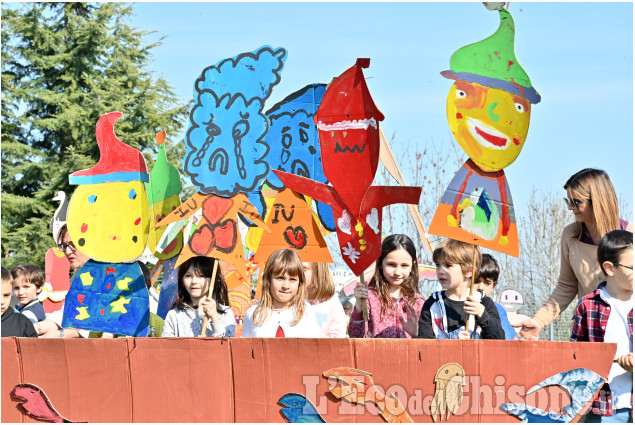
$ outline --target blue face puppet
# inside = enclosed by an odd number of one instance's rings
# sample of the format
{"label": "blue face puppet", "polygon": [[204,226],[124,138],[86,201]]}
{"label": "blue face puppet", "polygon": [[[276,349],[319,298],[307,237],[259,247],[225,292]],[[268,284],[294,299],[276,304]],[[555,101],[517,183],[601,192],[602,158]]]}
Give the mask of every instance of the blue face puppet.
{"label": "blue face puppet", "polygon": [[282,48],[274,49],[266,45],[253,52],[245,53],[222,61],[205,69],[195,83],[194,92],[196,103],[190,113],[190,126],[186,134],[186,152],[184,162],[184,170],[200,193],[230,197],[242,192],[252,191],[269,172],[269,166],[265,158],[269,149],[265,139],[268,128],[268,121],[262,111],[266,99],[270,96],[272,88],[280,81],[280,74],[288,53]]}

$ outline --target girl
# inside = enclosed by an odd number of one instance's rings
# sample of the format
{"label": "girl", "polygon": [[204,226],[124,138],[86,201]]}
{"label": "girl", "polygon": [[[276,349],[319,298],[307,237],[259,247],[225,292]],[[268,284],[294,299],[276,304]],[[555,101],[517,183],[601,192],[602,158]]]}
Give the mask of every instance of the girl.
{"label": "girl", "polygon": [[235,333],[235,319],[229,303],[227,286],[219,267],[216,277],[212,298],[207,296],[209,289],[214,262],[219,260],[214,258],[204,257],[192,257],[179,267],[177,296],[174,307],[169,311],[165,319],[161,336],[166,337],[198,337],[201,333],[205,315],[209,317],[208,325],[206,331],[206,337],[233,337]]}
{"label": "girl", "polygon": [[[355,300],[355,307],[351,316],[348,329],[349,336],[354,338],[367,337],[390,338],[409,338],[416,337],[418,332],[418,318],[425,300],[419,292],[418,285],[418,269],[416,251],[414,244],[408,236],[399,234],[386,237],[382,243],[381,254],[376,263],[374,275],[371,279],[368,290],[359,282],[354,292]],[[363,320],[361,299],[368,299],[369,322]]]}
{"label": "girl", "polygon": [[335,288],[330,271],[329,267],[327,263],[311,263],[303,262],[304,275],[306,280],[307,294],[307,299],[312,306],[323,337],[340,338],[346,337],[347,321],[347,317],[338,296],[335,293]]}
{"label": "girl", "polygon": [[567,196],[564,200],[574,215],[576,221],[568,225],[563,229],[561,241],[561,266],[558,281],[550,297],[532,319],[528,319],[519,324],[512,324],[512,326],[522,326],[518,336],[531,340],[537,339],[541,329],[555,320],[578,295],[579,299],[595,290],[604,277],[597,260],[597,245],[601,238],[611,230],[627,230],[632,233],[634,226],[619,217],[618,200],[613,186],[606,171],[588,168],[580,171],[570,177],[564,186]]}
{"label": "girl", "polygon": [[306,286],[302,263],[297,253],[288,249],[279,249],[271,254],[265,265],[262,284],[262,300],[256,305],[249,308],[245,314],[243,329],[243,337],[304,337],[315,338],[320,337],[320,330],[311,307],[306,300]]}

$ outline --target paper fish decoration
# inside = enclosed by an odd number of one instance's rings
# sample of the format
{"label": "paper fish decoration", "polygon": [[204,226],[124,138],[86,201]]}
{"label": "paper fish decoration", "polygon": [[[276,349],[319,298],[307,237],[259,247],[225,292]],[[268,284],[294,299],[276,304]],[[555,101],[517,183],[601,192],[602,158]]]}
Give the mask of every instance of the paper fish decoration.
{"label": "paper fish decoration", "polygon": [[252,191],[269,172],[269,166],[265,160],[268,150],[265,135],[268,129],[268,122],[263,112],[264,104],[274,86],[278,84],[287,54],[285,49],[265,46],[253,52],[241,54],[233,58],[225,59],[205,69],[194,85],[195,104],[190,113],[190,126],[186,134],[186,150],[183,169],[200,193],[229,197]]}
{"label": "paper fish decoration", "polygon": [[18,404],[24,411],[29,416],[40,421],[54,423],[75,423],[60,415],[53,406],[49,398],[41,388],[33,384],[27,383],[22,383],[15,386],[11,392],[11,396],[18,400]]}
{"label": "paper fish decoration", "polygon": [[518,239],[511,195],[503,169],[513,163],[524,146],[530,122],[531,104],[540,102],[541,98],[515,56],[514,47],[515,26],[510,13],[501,7],[498,11],[500,16],[500,26],[493,35],[481,41],[458,49],[450,59],[451,70],[441,72],[442,76],[455,81],[448,94],[446,108],[448,122],[451,130],[458,143],[470,158],[451,182],[434,216],[429,232],[441,236],[459,240],[518,257]]}
{"label": "paper fish decoration", "polygon": [[64,253],[55,248],[50,248],[47,252],[45,258],[45,282],[40,293],[38,294],[38,298],[43,304],[44,309],[47,314],[61,309],[66,295],[70,287],[70,280],[69,276],[70,270],[70,263]]}
{"label": "paper fish decoration", "polygon": [[77,271],[73,280],[65,301],[62,327],[69,327],[130,336],[147,336],[149,324],[149,297],[144,276],[138,263],[103,263],[90,260]]}
{"label": "paper fish decoration", "polygon": [[325,423],[325,421],[319,413],[311,401],[307,399],[304,395],[296,393],[287,393],[278,400],[278,403],[285,406],[279,410],[290,423]]}
{"label": "paper fish decoration", "polygon": [[107,262],[128,262],[133,261],[142,254],[146,246],[149,222],[148,201],[144,185],[149,179],[143,155],[137,150],[123,143],[114,135],[114,122],[124,115],[120,112],[114,112],[103,115],[98,121],[96,127],[96,136],[101,155],[100,159],[94,167],[73,173],[69,177],[69,183],[79,185],[73,195],[69,205],[67,224],[69,233],[74,244],[82,253],[96,260]]}
{"label": "paper fish decoration", "polygon": [[157,134],[157,142],[160,146],[156,161],[150,175],[150,180],[147,185],[150,210],[150,229],[148,239],[148,246],[152,253],[160,260],[165,260],[174,256],[178,255],[182,247],[182,235],[179,233],[171,239],[170,244],[158,251],[157,246],[167,226],[156,228],[152,227],[181,204],[180,193],[182,189],[182,185],[178,170],[167,161],[165,150],[165,131],[162,131]]}
{"label": "paper fish decoration", "polygon": [[379,158],[379,123],[384,117],[374,104],[366,83],[362,69],[369,67],[370,59],[358,59],[357,63],[331,82],[326,91],[314,120],[317,124],[324,172],[332,187],[306,178],[275,170],[273,171],[287,187],[332,207],[340,247],[344,261],[355,274],[360,274],[379,257],[381,245],[382,207],[398,203],[408,203],[417,204],[421,193],[421,188],[411,187],[370,186],[375,176]]}
{"label": "paper fish decoration", "polygon": [[294,250],[304,262],[314,262],[329,263],[333,261],[325,241],[313,219],[312,211],[302,196],[288,188],[278,193],[266,222],[272,232],[263,234],[254,257],[254,261],[259,264],[264,264],[269,256],[278,249],[285,248]]}

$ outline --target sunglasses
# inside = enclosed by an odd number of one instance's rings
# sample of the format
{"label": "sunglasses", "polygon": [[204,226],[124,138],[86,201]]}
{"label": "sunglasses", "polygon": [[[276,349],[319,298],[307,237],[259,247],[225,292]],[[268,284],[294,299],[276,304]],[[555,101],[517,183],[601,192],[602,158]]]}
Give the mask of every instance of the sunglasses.
{"label": "sunglasses", "polygon": [[572,208],[579,209],[580,205],[584,203],[586,200],[571,199],[564,197],[566,198],[563,198],[566,204],[569,208]]}
{"label": "sunglasses", "polygon": [[620,266],[630,270],[633,270],[633,266],[628,266],[615,262],[614,261],[613,265],[618,266]]}
{"label": "sunglasses", "polygon": [[71,248],[72,251],[74,251],[77,249],[72,241],[71,242],[58,244],[58,249],[63,252],[67,252],[66,251],[67,248]]}

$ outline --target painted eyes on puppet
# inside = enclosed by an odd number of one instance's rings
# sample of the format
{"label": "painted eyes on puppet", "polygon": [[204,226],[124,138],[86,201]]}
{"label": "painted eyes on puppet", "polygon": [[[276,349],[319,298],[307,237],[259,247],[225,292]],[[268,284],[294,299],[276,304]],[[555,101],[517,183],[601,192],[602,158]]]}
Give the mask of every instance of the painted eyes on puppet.
{"label": "painted eyes on puppet", "polygon": [[467,97],[467,95],[465,91],[458,89],[457,88],[456,93],[457,99],[462,99]]}
{"label": "painted eyes on puppet", "polygon": [[518,112],[520,113],[524,113],[525,111],[525,107],[520,103],[515,103],[515,106]]}

